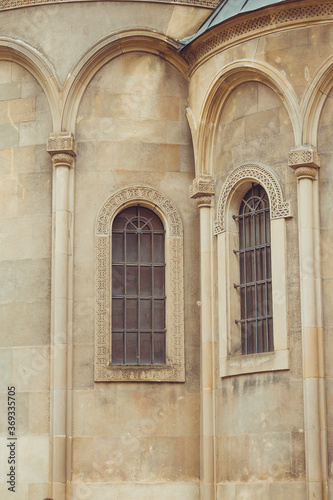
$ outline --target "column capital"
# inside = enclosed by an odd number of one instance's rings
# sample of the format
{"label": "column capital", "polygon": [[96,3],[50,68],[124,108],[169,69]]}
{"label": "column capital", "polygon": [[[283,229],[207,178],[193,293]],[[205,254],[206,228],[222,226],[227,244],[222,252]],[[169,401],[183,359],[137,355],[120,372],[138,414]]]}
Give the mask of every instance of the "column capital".
{"label": "column capital", "polygon": [[51,155],[53,164],[55,167],[60,166],[66,166],[69,168],[73,165],[73,161],[76,154],[76,145],[73,134],[65,132],[59,133],[51,133],[47,143],[47,152]]}
{"label": "column capital", "polygon": [[189,189],[190,194],[190,198],[195,199],[199,207],[204,206],[210,206],[212,197],[215,195],[215,191],[214,180],[209,177],[196,177],[193,182]]}
{"label": "column capital", "polygon": [[304,146],[296,149],[290,152],[288,161],[288,165],[295,170],[295,174],[298,179],[305,178],[313,180],[316,177],[317,171],[320,167],[320,154],[311,147]]}

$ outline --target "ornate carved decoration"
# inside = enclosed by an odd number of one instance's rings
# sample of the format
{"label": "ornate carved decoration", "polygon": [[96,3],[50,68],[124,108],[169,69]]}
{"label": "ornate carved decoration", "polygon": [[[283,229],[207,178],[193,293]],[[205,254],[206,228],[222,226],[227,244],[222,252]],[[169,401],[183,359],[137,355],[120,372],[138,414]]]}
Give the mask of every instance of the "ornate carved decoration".
{"label": "ornate carved decoration", "polygon": [[204,177],[198,177],[194,179],[193,183],[190,187],[189,192],[190,190],[190,197],[194,199],[197,203],[198,207],[207,206],[211,206],[211,197],[215,194],[215,190],[214,181],[210,179],[202,178]]}
{"label": "ornate carved decoration", "polygon": [[[77,0],[2,0],[0,10],[6,10],[36,5],[54,4],[61,3],[71,3],[79,1]],[[211,8],[215,8],[218,4],[220,0],[168,0],[168,3],[172,3],[190,5],[194,5]],[[165,3],[164,0],[149,0],[148,1],[161,2]],[[147,1],[147,0],[133,0],[136,1]],[[90,1],[88,0],[80,0],[83,1]]]}
{"label": "ornate carved decoration", "polygon": [[283,218],[290,217],[290,204],[284,201],[281,188],[275,176],[270,170],[263,166],[255,164],[246,164],[238,167],[228,176],[223,186],[219,199],[217,209],[217,218],[215,225],[214,234],[216,235],[225,231],[225,215],[226,205],[230,195],[235,188],[235,186],[243,180],[253,180],[261,184],[267,192],[270,200],[271,219]]}
{"label": "ornate carved decoration", "polygon": [[182,225],[179,213],[171,201],[158,191],[152,188],[143,186],[133,186],[119,191],[112,195],[103,206],[99,213],[97,221],[97,234],[105,235],[109,234],[111,221],[120,207],[128,202],[141,200],[150,202],[153,206],[158,206],[160,209],[167,217],[170,222],[170,236],[182,236]]}
{"label": "ornate carved decoration", "polygon": [[289,166],[295,170],[295,174],[298,179],[307,178],[313,180],[316,176],[317,170],[320,166],[320,157],[318,153],[311,148],[302,148],[292,151],[289,155]]}
{"label": "ornate carved decoration", "polygon": [[255,34],[263,30],[266,32],[270,29],[275,30],[280,27],[300,22],[305,23],[311,20],[321,20],[330,18],[333,14],[333,3],[321,1],[315,2],[308,0],[291,3],[292,4],[288,5],[270,7],[264,10],[260,13],[255,12],[240,16],[219,25],[205,33],[186,47],[182,52],[184,57],[192,70],[214,51],[228,44],[234,40],[238,42],[242,36],[247,36],[251,33]]}
{"label": "ornate carved decoration", "polygon": [[[96,285],[95,330],[95,381],[145,381],[156,382],[161,381],[180,382],[185,380],[184,354],[184,308],[183,261],[183,230],[180,216],[172,201],[155,189],[144,186],[134,186],[119,190],[109,197],[102,206],[98,213],[96,225]],[[155,365],[111,365],[111,330],[110,309],[111,281],[110,262],[111,234],[112,222],[115,216],[124,206],[140,202],[153,209],[157,209],[163,215],[166,222],[166,264],[168,269],[170,283],[166,285],[168,290],[167,309],[167,364],[159,366]]]}
{"label": "ornate carved decoration", "polygon": [[69,168],[73,165],[74,157],[69,154],[61,153],[59,154],[54,154],[52,157],[52,161],[54,166],[56,167],[60,166],[64,166],[64,165]]}
{"label": "ornate carved decoration", "polygon": [[76,146],[74,138],[72,134],[64,133],[51,133],[47,145],[47,150],[52,157],[54,167],[64,165],[70,168],[73,164],[73,160],[76,155]]}

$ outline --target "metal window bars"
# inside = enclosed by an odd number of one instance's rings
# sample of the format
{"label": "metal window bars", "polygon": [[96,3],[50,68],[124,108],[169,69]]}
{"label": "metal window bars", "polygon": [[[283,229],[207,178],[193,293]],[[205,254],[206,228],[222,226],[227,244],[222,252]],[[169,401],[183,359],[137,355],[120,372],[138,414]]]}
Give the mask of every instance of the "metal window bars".
{"label": "metal window bars", "polygon": [[147,208],[138,205],[124,210],[114,219],[112,235],[112,364],[165,364],[165,298],[165,269],[164,246],[164,229],[162,223],[156,214]]}
{"label": "metal window bars", "polygon": [[270,212],[268,196],[265,190],[258,184],[253,183],[251,188],[245,195],[240,206],[239,215],[233,217],[239,223],[239,249],[233,252],[239,257],[240,283],[233,286],[240,292],[241,319],[235,319],[235,323],[241,327],[241,336],[242,354],[249,354],[273,351],[273,338],[272,297],[271,264],[270,223]]}

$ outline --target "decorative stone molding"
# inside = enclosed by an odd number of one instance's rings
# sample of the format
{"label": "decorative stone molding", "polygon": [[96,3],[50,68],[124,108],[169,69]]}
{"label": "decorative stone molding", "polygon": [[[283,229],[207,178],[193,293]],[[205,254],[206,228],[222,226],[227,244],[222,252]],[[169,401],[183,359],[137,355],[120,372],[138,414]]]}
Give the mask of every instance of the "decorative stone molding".
{"label": "decorative stone molding", "polygon": [[266,34],[271,30],[276,30],[283,27],[306,24],[310,21],[316,21],[331,20],[333,13],[333,2],[305,0],[301,1],[300,0],[287,4],[270,6],[258,12],[253,12],[237,16],[233,19],[226,21],[204,33],[183,49],[182,53],[185,59],[189,64],[191,71],[218,50],[221,50],[234,42],[240,43],[242,37],[247,39],[250,34],[254,36],[264,30]]}
{"label": "decorative stone molding", "polygon": [[296,150],[292,151],[289,155],[289,159],[288,163],[290,167],[294,169],[297,179],[306,178],[313,180],[316,176],[318,170],[320,166],[320,156],[314,149],[310,148],[303,148]]}
{"label": "decorative stone molding", "polygon": [[190,194],[190,198],[195,199],[199,207],[204,206],[210,206],[212,198],[215,194],[215,190],[214,181],[210,179],[207,179],[203,177],[196,177],[193,182],[189,189]]}
{"label": "decorative stone molding", "polygon": [[74,138],[72,134],[64,133],[51,133],[47,145],[47,150],[52,157],[52,160],[54,167],[64,165],[68,167],[72,167],[74,158],[76,155],[76,146]]}
{"label": "decorative stone molding", "polygon": [[[183,231],[182,222],[178,211],[171,200],[155,189],[145,186],[132,186],[118,191],[111,195],[103,204],[98,214],[96,224],[96,287],[95,310],[95,381],[116,381],[183,382],[185,378],[184,353],[184,295],[183,272]],[[126,207],[139,203],[155,211],[163,221],[166,232],[166,266],[168,270],[166,278],[167,299],[166,308],[167,338],[167,359],[165,365],[111,365],[112,346],[111,341],[111,245],[112,223],[118,212]]]}
{"label": "decorative stone molding", "polygon": [[[2,0],[0,8],[0,11],[37,5],[53,4],[66,3],[71,3],[79,1],[79,0],[6,0]],[[168,0],[168,3],[182,4],[189,5],[195,5],[210,8],[215,8],[218,4],[220,0]],[[148,1],[161,2],[165,3],[165,0],[133,0],[136,1]],[[89,1],[91,0],[80,0],[80,2]]]}
{"label": "decorative stone molding", "polygon": [[246,164],[238,167],[228,176],[223,186],[219,199],[217,209],[217,219],[215,223],[215,227],[214,234],[216,235],[225,231],[225,214],[227,202],[231,193],[240,182],[247,179],[256,181],[264,187],[268,194],[270,202],[271,214],[271,219],[286,218],[291,216],[290,209],[290,203],[283,201],[283,196],[281,188],[274,174],[267,168],[261,165],[253,164]]}

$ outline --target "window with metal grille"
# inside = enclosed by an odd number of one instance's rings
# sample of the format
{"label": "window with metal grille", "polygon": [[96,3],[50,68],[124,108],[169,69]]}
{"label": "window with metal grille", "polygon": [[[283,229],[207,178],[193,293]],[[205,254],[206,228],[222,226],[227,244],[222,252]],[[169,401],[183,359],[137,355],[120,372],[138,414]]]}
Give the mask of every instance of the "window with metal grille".
{"label": "window with metal grille", "polygon": [[166,347],[165,310],[165,267],[164,244],[164,228],[160,218],[152,211],[139,205],[124,209],[114,220],[112,228],[112,364],[164,364]]}
{"label": "window with metal grille", "polygon": [[239,250],[235,251],[239,256],[240,278],[240,284],[233,285],[240,290],[241,318],[236,320],[236,324],[240,324],[241,332],[242,354],[249,354],[273,351],[272,287],[271,276],[270,215],[269,199],[265,190],[258,184],[252,184],[252,188],[245,194],[241,204],[238,217],[234,217],[239,222]]}

